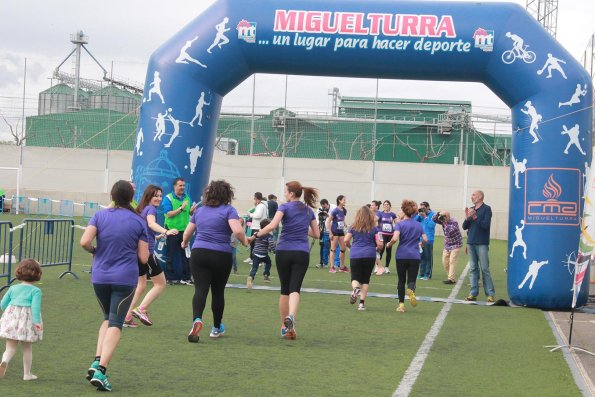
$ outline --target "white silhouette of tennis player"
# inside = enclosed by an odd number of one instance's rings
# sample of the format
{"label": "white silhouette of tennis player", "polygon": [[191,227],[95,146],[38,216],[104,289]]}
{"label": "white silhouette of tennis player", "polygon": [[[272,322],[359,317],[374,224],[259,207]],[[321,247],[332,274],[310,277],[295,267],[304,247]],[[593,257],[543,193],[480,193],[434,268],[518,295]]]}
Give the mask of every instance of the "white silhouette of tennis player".
{"label": "white silhouette of tennis player", "polygon": [[564,151],[565,154],[568,154],[568,149],[569,149],[571,145],[575,145],[581,154],[586,155],[581,146],[578,138],[580,133],[579,128],[579,124],[575,124],[575,126],[569,130],[567,129],[566,125],[562,125],[564,130],[560,133],[563,135],[568,135],[569,137],[569,141]]}

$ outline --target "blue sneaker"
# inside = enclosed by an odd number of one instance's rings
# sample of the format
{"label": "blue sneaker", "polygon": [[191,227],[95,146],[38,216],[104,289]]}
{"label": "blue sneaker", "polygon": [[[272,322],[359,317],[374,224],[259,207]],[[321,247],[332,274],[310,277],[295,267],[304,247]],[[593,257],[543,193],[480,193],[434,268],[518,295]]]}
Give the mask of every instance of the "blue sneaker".
{"label": "blue sneaker", "polygon": [[95,360],[91,365],[88,370],[87,373],[86,380],[89,381],[93,378],[94,374],[99,370],[99,365],[100,365],[99,361]]}
{"label": "blue sneaker", "polygon": [[188,341],[191,343],[198,343],[199,339],[199,332],[202,330],[203,324],[202,320],[200,318],[196,318],[193,323],[190,333],[188,335]]}
{"label": "blue sneaker", "polygon": [[112,391],[112,386],[108,379],[108,376],[103,374],[101,371],[97,370],[94,374],[90,382],[93,386],[96,386],[98,391],[108,391],[108,392]]}
{"label": "blue sneaker", "polygon": [[285,317],[284,322],[284,326],[286,330],[284,337],[287,339],[296,339],[295,323],[295,319],[293,315],[289,315]]}
{"label": "blue sneaker", "polygon": [[221,323],[219,328],[217,328],[213,326],[212,328],[209,336],[212,338],[217,338],[224,334],[225,332],[225,327],[223,323]]}

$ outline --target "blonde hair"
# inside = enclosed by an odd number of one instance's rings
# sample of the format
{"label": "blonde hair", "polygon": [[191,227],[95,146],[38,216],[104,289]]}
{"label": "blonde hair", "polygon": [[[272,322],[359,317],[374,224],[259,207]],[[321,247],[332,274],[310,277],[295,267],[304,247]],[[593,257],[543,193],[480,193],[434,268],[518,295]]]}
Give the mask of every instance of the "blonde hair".
{"label": "blonde hair", "polygon": [[370,208],[366,206],[362,206],[356,213],[354,222],[351,227],[354,230],[358,232],[369,232],[376,227],[376,216]]}

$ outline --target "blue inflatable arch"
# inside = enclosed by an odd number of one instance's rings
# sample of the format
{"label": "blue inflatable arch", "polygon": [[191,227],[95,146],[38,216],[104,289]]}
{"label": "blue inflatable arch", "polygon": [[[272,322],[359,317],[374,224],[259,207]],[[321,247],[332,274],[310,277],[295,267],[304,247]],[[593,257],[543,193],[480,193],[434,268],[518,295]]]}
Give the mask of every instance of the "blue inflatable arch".
{"label": "blue inflatable arch", "polygon": [[[175,176],[185,178],[190,196],[197,199],[208,182],[222,98],[235,87],[254,73],[279,73],[283,74],[483,82],[512,109],[513,130],[512,161],[510,183],[508,293],[515,304],[548,309],[569,308],[572,300],[572,271],[578,248],[586,169],[591,162],[592,86],[590,78],[582,66],[520,6],[508,3],[354,0],[220,0],[155,51],[149,63],[132,167],[133,178],[140,194],[149,183],[161,185],[167,193]],[[582,288],[578,304],[586,303],[588,288]]]}

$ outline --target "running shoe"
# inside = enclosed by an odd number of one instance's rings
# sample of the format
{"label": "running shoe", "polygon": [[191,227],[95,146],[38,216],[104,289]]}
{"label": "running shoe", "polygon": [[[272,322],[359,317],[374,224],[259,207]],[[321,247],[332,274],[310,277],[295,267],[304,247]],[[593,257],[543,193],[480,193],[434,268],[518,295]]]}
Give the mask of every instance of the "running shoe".
{"label": "running shoe", "polygon": [[404,303],[400,303],[397,308],[396,311],[399,312],[403,313],[405,312],[405,308]]}
{"label": "running shoe", "polygon": [[141,310],[140,307],[137,307],[132,310],[132,315],[138,319],[142,323],[147,326],[152,326],[153,324],[149,317],[148,316],[148,312],[146,311]]}
{"label": "running shoe", "polygon": [[282,338],[286,338],[287,330],[288,329],[284,326],[282,326],[281,329],[281,336]]}
{"label": "running shoe", "polygon": [[477,301],[477,297],[472,295],[467,296],[464,300],[469,302],[473,302]]}
{"label": "running shoe", "polygon": [[246,283],[246,288],[248,289],[252,289],[253,287],[253,280],[251,276],[248,276]]}
{"label": "running shoe", "polygon": [[126,318],[123,324],[123,327],[130,328],[138,328],[139,325],[135,322],[134,323],[134,319],[130,318],[132,319],[126,320]]}
{"label": "running shoe", "polygon": [[358,310],[361,311],[365,311],[366,309],[365,304],[360,302],[358,306]]}
{"label": "running shoe", "polygon": [[94,374],[99,371],[99,366],[100,364],[98,360],[95,360],[88,369],[86,378],[88,382],[89,381],[93,378]]}
{"label": "running shoe", "polygon": [[391,273],[388,267],[385,267],[384,270],[384,274],[389,274]]}
{"label": "running shoe", "polygon": [[251,263],[252,261],[252,259],[250,258],[245,259],[243,262],[246,263]]}
{"label": "running shoe", "polygon": [[97,387],[97,390],[102,391],[106,391],[111,392],[112,390],[112,386],[108,379],[108,376],[104,374],[100,371],[96,371],[93,376],[90,382],[92,385]]}
{"label": "running shoe", "polygon": [[264,282],[266,283],[270,283],[271,281],[270,276],[266,275],[268,276],[264,276]]}
{"label": "running shoe", "polygon": [[449,279],[448,279],[446,280],[444,280],[443,283],[447,285],[457,284],[455,283],[457,282]]}
{"label": "running shoe", "polygon": [[329,269],[329,273],[335,273],[337,272],[335,268],[336,267],[332,267]]}
{"label": "running shoe", "polygon": [[188,341],[192,343],[198,343],[199,339],[199,333],[203,327],[203,323],[201,319],[199,318],[198,318],[194,320],[190,333],[188,335]]}
{"label": "running shoe", "polygon": [[340,267],[339,272],[348,273],[350,272],[350,269],[347,267],[345,266],[341,268]]}
{"label": "running shoe", "polygon": [[286,331],[285,335],[286,339],[296,339],[295,323],[295,319],[293,315],[289,315],[285,317],[284,321],[284,325],[286,329]]}
{"label": "running shoe", "polygon": [[355,288],[354,288],[351,295],[350,296],[349,302],[350,304],[354,304],[357,300],[360,292],[362,290],[358,287],[357,287]]}
{"label": "running shoe", "polygon": [[408,289],[407,288],[406,293],[409,298],[409,301],[412,307],[418,306],[417,305],[417,300],[414,291],[410,289]]}
{"label": "running shoe", "polygon": [[494,303],[495,301],[495,300],[494,296],[488,296],[487,298],[487,302],[490,303]]}
{"label": "running shoe", "polygon": [[221,329],[222,328],[224,328],[222,324],[221,323],[221,327],[219,328],[217,328],[213,326],[211,329],[210,335],[208,335],[212,338],[217,338],[221,336],[225,331]]}

